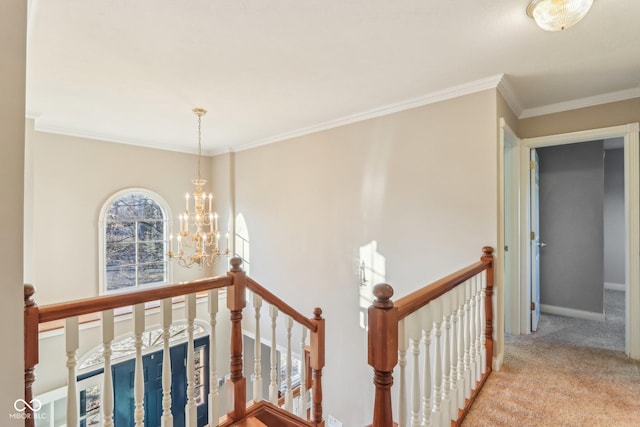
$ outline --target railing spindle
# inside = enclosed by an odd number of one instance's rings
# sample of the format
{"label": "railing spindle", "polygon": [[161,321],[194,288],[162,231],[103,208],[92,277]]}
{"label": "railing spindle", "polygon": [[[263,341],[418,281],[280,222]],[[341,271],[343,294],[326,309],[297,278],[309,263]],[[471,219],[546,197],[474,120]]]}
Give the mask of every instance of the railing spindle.
{"label": "railing spindle", "polygon": [[168,298],[161,301],[161,317],[162,331],[163,349],[162,372],[162,406],[161,427],[173,427],[173,416],[171,410],[172,401],[171,388],[171,368],[170,345],[170,327],[172,323],[172,299]]}
{"label": "railing spindle", "polygon": [[458,417],[458,408],[459,404],[458,395],[458,331],[458,294],[456,290],[453,290],[450,294],[451,325],[450,330],[450,383],[451,387],[450,394],[450,410],[451,418],[455,421]]}
{"label": "railing spindle", "polygon": [[465,346],[464,337],[466,328],[465,325],[465,310],[464,306],[465,300],[465,292],[464,285],[460,285],[454,291],[457,296],[458,305],[457,312],[458,321],[457,338],[457,352],[458,356],[457,367],[457,378],[458,392],[457,397],[458,405],[458,409],[461,410],[465,407],[465,361]]}
{"label": "railing spindle", "polygon": [[300,348],[301,360],[302,365],[300,371],[300,391],[298,409],[298,416],[304,419],[307,419],[307,410],[308,398],[307,381],[306,356],[306,346],[307,328],[302,325]]}
{"label": "railing spindle", "polygon": [[430,303],[433,311],[434,329],[434,350],[433,373],[433,394],[432,417],[432,424],[435,426],[440,426],[442,418],[441,415],[442,387],[442,356],[441,343],[442,327],[441,329],[443,315],[442,310],[442,301],[440,297]]}
{"label": "railing spindle", "polygon": [[408,333],[412,356],[412,361],[411,404],[411,413],[410,422],[412,427],[419,427],[420,423],[420,409],[421,401],[420,378],[420,369],[419,365],[421,332],[422,332],[420,320],[422,315],[418,312],[408,317],[409,321],[410,319]]}
{"label": "railing spindle", "polygon": [[482,335],[481,316],[481,297],[482,287],[481,278],[478,274],[474,279],[474,297],[475,313],[476,317],[475,322],[476,327],[475,340],[475,348],[476,354],[475,358],[476,364],[476,376],[474,381],[477,383],[482,379],[482,372],[481,339]]}
{"label": "railing spindle", "polygon": [[195,294],[188,294],[185,299],[185,315],[187,322],[187,364],[186,368],[187,386],[185,413],[185,427],[197,427],[197,415],[195,399],[195,359],[194,336],[194,323],[196,315],[196,303]]}
{"label": "railing spindle", "polygon": [[262,303],[262,297],[254,293],[253,296],[253,305],[255,313],[255,331],[254,354],[254,371],[253,394],[253,400],[257,402],[263,399],[262,380],[261,348],[260,318]]}
{"label": "railing spindle", "polygon": [[66,318],[65,325],[66,351],[68,376],[67,381],[67,396],[66,419],[67,425],[72,426],[78,425],[78,406],[76,380],[76,375],[75,370],[77,362],[76,356],[79,345],[79,327],[78,316]]}
{"label": "railing spindle", "polygon": [[145,308],[144,304],[136,304],[133,309],[135,346],[135,361],[134,384],[134,421],[136,427],[142,427],[144,424],[144,378],[143,371],[142,348],[142,335],[145,329]]}
{"label": "railing spindle", "polygon": [[464,398],[466,399],[470,398],[471,394],[470,392],[472,387],[471,378],[471,356],[470,352],[471,348],[470,339],[471,333],[470,326],[471,322],[470,307],[470,299],[469,288],[470,282],[467,281],[461,286],[464,290],[464,366]]}
{"label": "railing spindle", "polygon": [[399,370],[398,393],[398,423],[399,427],[406,427],[407,413],[407,400],[406,363],[406,356],[408,345],[408,341],[406,331],[406,319],[403,319],[398,322],[398,364]]}
{"label": "railing spindle", "polygon": [[102,403],[103,427],[113,427],[114,423],[113,419],[114,403],[114,392],[111,366],[112,344],[114,337],[114,310],[106,310],[101,313],[103,342],[103,356],[104,364],[103,387],[101,395]]}
{"label": "railing spindle", "polygon": [[285,409],[290,412],[293,412],[293,402],[292,373],[292,347],[291,343],[293,323],[293,319],[288,315],[285,319],[286,327],[287,347],[286,362],[286,382],[285,405]]}
{"label": "railing spindle", "polygon": [[210,320],[210,335],[209,339],[210,343],[209,354],[209,381],[210,387],[208,399],[209,409],[209,426],[217,426],[220,417],[219,402],[219,390],[217,374],[217,343],[216,330],[217,322],[216,317],[219,310],[218,289],[213,289],[208,292],[208,309]]}
{"label": "railing spindle", "polygon": [[450,376],[450,339],[451,316],[450,293],[446,293],[441,297],[443,306],[443,320],[442,343],[442,373],[443,377],[442,388],[442,400],[441,404],[442,418],[442,424],[449,423],[451,418],[450,407],[451,398],[450,397],[450,389],[451,385]]}
{"label": "railing spindle", "polygon": [[269,401],[277,406],[279,397],[278,394],[279,390],[277,366],[277,354],[276,339],[277,335],[276,333],[278,310],[274,305],[270,305],[271,329],[272,333],[271,346],[270,387],[269,388]]}
{"label": "railing spindle", "polygon": [[431,417],[431,400],[433,383],[432,385],[431,366],[431,331],[432,333],[433,322],[430,304],[426,304],[420,311],[421,321],[423,328],[422,335],[424,346],[424,367],[423,390],[422,408],[423,414],[422,423],[422,427],[428,427],[432,426]]}

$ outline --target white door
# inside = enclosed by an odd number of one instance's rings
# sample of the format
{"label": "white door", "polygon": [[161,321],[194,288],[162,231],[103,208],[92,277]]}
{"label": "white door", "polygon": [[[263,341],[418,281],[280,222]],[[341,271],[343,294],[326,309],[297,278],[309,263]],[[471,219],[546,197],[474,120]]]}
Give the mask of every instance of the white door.
{"label": "white door", "polygon": [[530,154],[530,170],[531,176],[530,180],[531,186],[531,202],[530,206],[531,230],[530,238],[531,250],[531,299],[532,303],[531,310],[531,327],[532,331],[537,331],[540,314],[540,258],[539,254],[541,245],[539,235],[539,172],[538,155],[536,149],[531,149]]}

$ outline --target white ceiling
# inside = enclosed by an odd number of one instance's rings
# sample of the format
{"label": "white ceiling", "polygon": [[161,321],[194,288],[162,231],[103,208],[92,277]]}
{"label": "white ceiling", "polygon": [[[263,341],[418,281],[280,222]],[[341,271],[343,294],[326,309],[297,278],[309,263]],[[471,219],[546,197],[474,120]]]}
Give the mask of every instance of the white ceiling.
{"label": "white ceiling", "polygon": [[196,118],[190,110],[198,105],[210,110],[203,120],[203,150],[209,154],[241,149],[332,126],[498,85],[520,117],[587,104],[640,96],[640,0],[596,1],[586,19],[567,31],[551,33],[540,30],[525,12],[529,0],[188,0],[30,0],[27,75],[27,111],[39,130],[191,152],[197,148]]}

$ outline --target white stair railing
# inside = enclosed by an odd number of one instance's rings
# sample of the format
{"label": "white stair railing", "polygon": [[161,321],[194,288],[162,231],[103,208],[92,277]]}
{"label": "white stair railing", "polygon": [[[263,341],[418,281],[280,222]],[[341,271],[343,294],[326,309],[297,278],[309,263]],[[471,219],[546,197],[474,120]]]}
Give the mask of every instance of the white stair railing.
{"label": "white stair railing", "polygon": [[262,377],[261,354],[261,336],[260,323],[262,303],[262,297],[256,294],[253,294],[253,305],[255,313],[255,330],[254,353],[254,371],[253,394],[253,401],[259,401],[263,399],[263,392],[262,388],[263,384]]}
{"label": "white stair railing", "polygon": [[111,367],[112,343],[114,339],[114,310],[106,310],[101,313],[103,340],[104,373],[103,378],[103,390],[101,394],[101,404],[103,415],[103,427],[113,427],[114,396],[113,381]]}
{"label": "white stair railing", "polygon": [[[490,368],[487,364],[487,350],[489,337],[485,337],[486,329],[492,325],[486,324],[484,307],[490,305],[485,300],[488,294],[485,267],[490,258],[485,251],[485,257],[477,264],[463,269],[459,281],[453,285],[448,281],[445,290],[438,293],[427,288],[397,301],[397,358],[396,371],[398,406],[395,416],[399,427],[449,427],[454,422],[458,423],[468,410],[468,406],[475,397]],[[389,285],[381,284],[374,289],[376,299],[372,309],[395,307],[390,301],[392,290]],[[389,423],[389,418],[378,419],[374,418],[374,425],[383,426]],[[414,295],[428,302],[421,306],[411,299]],[[428,299],[430,292],[436,295]]]}
{"label": "white stair railing", "polygon": [[216,333],[217,319],[217,314],[219,310],[218,289],[213,289],[208,292],[208,308],[210,324],[210,333],[209,338],[210,342],[209,353],[209,381],[210,387],[208,399],[209,409],[209,426],[217,426],[220,415],[219,390],[217,374],[217,338]]}
{"label": "white stair railing", "polygon": [[145,327],[145,315],[144,304],[135,304],[133,311],[134,326],[135,348],[135,360],[134,383],[134,421],[136,427],[142,427],[144,424],[144,378],[143,371],[142,348],[142,337]]}
{"label": "white stair railing", "polygon": [[[173,416],[171,410],[172,399],[171,392],[171,368],[170,345],[170,328],[172,321],[172,302],[169,297],[161,302],[161,316],[162,332],[163,348],[162,371],[162,408],[161,427],[173,427]],[[105,369],[106,371],[106,362]]]}
{"label": "white stair railing", "polygon": [[76,356],[79,345],[79,324],[78,317],[74,316],[66,319],[65,324],[65,334],[67,362],[67,371],[68,375],[67,384],[68,388],[67,395],[67,402],[66,413],[67,425],[73,426],[78,425],[78,404],[77,397],[76,376],[75,372],[77,361]]}

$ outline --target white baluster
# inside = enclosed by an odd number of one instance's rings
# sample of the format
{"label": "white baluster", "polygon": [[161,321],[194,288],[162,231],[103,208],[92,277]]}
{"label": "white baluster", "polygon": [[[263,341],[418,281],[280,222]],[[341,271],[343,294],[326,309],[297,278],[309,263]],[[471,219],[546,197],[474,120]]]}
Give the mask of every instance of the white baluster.
{"label": "white baluster", "polygon": [[452,419],[458,419],[458,407],[459,403],[458,398],[458,342],[457,338],[458,324],[458,293],[457,289],[453,289],[450,293],[451,326],[450,329],[450,383],[451,387],[450,394],[450,412]]}
{"label": "white baluster", "polygon": [[67,382],[67,392],[66,423],[70,426],[78,426],[78,405],[76,381],[76,375],[75,370],[77,361],[76,356],[79,345],[79,328],[78,317],[66,318],[65,325],[65,333],[68,377]]}
{"label": "white baluster", "polygon": [[420,427],[420,408],[421,404],[420,375],[419,359],[420,353],[420,342],[422,333],[421,322],[421,316],[418,311],[407,318],[407,333],[409,337],[410,346],[412,351],[413,358],[411,382],[411,427]]}
{"label": "white baluster", "polygon": [[302,360],[300,374],[300,393],[298,409],[298,416],[304,419],[307,419],[307,407],[308,403],[309,395],[306,385],[307,377],[306,379],[307,371],[305,363],[306,357],[306,348],[307,327],[302,326],[302,332],[300,352]]}
{"label": "white baluster", "polygon": [[475,302],[476,328],[476,342],[475,347],[476,355],[475,359],[476,363],[476,382],[480,382],[482,375],[482,367],[481,344],[482,339],[481,308],[481,293],[482,291],[480,279],[480,275],[476,275],[474,279],[475,290],[474,294]]}
{"label": "white baluster", "polygon": [[398,427],[406,427],[407,423],[407,396],[406,369],[406,354],[408,346],[408,341],[406,335],[406,324],[407,318],[398,321],[398,355],[399,377],[399,383],[398,387],[399,391],[398,412]]}
{"label": "white baluster", "polygon": [[458,323],[457,328],[457,352],[458,356],[457,369],[457,378],[458,394],[457,398],[458,404],[458,409],[464,409],[465,405],[465,395],[466,391],[465,382],[465,365],[464,361],[465,349],[464,341],[465,327],[465,310],[464,306],[465,300],[465,288],[463,283],[456,288],[457,294],[458,309],[457,310]]}
{"label": "white baluster", "polygon": [[144,424],[144,380],[142,354],[142,335],[145,329],[145,307],[143,303],[134,305],[133,311],[135,344],[135,362],[134,385],[134,419],[136,427],[142,427]]}
{"label": "white baluster", "polygon": [[434,322],[434,350],[433,373],[433,394],[432,417],[432,424],[435,426],[442,426],[441,410],[442,390],[442,372],[441,327],[443,314],[442,311],[442,300],[439,298],[429,303],[432,308],[432,314]]}
{"label": "white baluster", "polygon": [[278,404],[278,394],[279,388],[278,379],[277,364],[276,331],[278,311],[277,307],[271,305],[270,308],[271,325],[272,329],[271,352],[271,366],[270,377],[269,398],[270,402],[276,405]]}
{"label": "white baluster", "polygon": [[480,302],[481,324],[481,358],[482,374],[486,373],[487,360],[486,359],[486,314],[484,308],[486,297],[486,277],[484,273],[481,273],[481,298]]}
{"label": "white baluster", "polygon": [[208,398],[209,416],[209,426],[217,426],[220,415],[219,390],[217,374],[217,345],[216,330],[217,322],[216,318],[219,308],[218,289],[209,290],[208,297],[208,308],[210,319],[210,335],[209,339],[210,343],[209,352],[209,378],[210,390]]}
{"label": "white baluster", "polygon": [[431,306],[429,304],[420,309],[421,323],[423,328],[422,335],[424,346],[424,365],[423,388],[424,392],[422,398],[422,410],[423,416],[421,426],[424,427],[432,427],[431,418],[431,393],[433,385],[432,386],[431,365],[431,334],[433,323],[431,310]]}
{"label": "white baluster", "polygon": [[172,321],[172,312],[173,306],[171,298],[167,298],[161,301],[161,320],[162,328],[163,350],[162,373],[162,408],[161,427],[173,427],[173,417],[171,411],[172,400],[171,391],[171,368],[170,345],[170,328]]}
{"label": "white baluster", "polygon": [[187,387],[185,411],[185,427],[197,427],[197,409],[195,399],[195,374],[194,323],[196,315],[196,294],[188,294],[185,298],[185,315],[187,322],[187,364],[186,369],[187,383]]}
{"label": "white baluster", "polygon": [[104,363],[103,390],[101,394],[102,403],[101,404],[103,415],[103,427],[113,427],[114,394],[112,374],[111,368],[112,342],[114,338],[114,314],[113,310],[106,310],[101,313],[103,340],[103,355]]}
{"label": "white baluster", "polygon": [[443,323],[444,329],[442,332],[442,372],[443,376],[442,387],[442,404],[441,402],[442,420],[442,424],[450,424],[449,420],[451,419],[450,404],[451,406],[450,389],[451,385],[450,378],[450,330],[451,304],[450,293],[447,293],[441,296],[443,307]]}
{"label": "white baluster", "polygon": [[253,394],[253,400],[257,402],[263,400],[263,396],[262,387],[263,383],[262,378],[261,350],[260,316],[262,304],[262,297],[256,294],[253,294],[253,305],[255,313],[255,331],[254,354],[254,371]]}
{"label": "white baluster", "polygon": [[293,324],[293,320],[290,316],[286,316],[286,321],[287,351],[286,378],[285,408],[288,412],[293,412],[293,399],[292,374],[292,348],[291,341]]}
{"label": "white baluster", "polygon": [[475,388],[475,386],[472,381],[473,353],[473,340],[472,342],[473,330],[472,325],[473,325],[470,301],[471,297],[470,292],[470,280],[464,283],[465,295],[465,317],[464,324],[465,328],[464,333],[464,345],[465,349],[464,358],[465,386],[465,398],[470,398],[471,394],[471,390]]}

